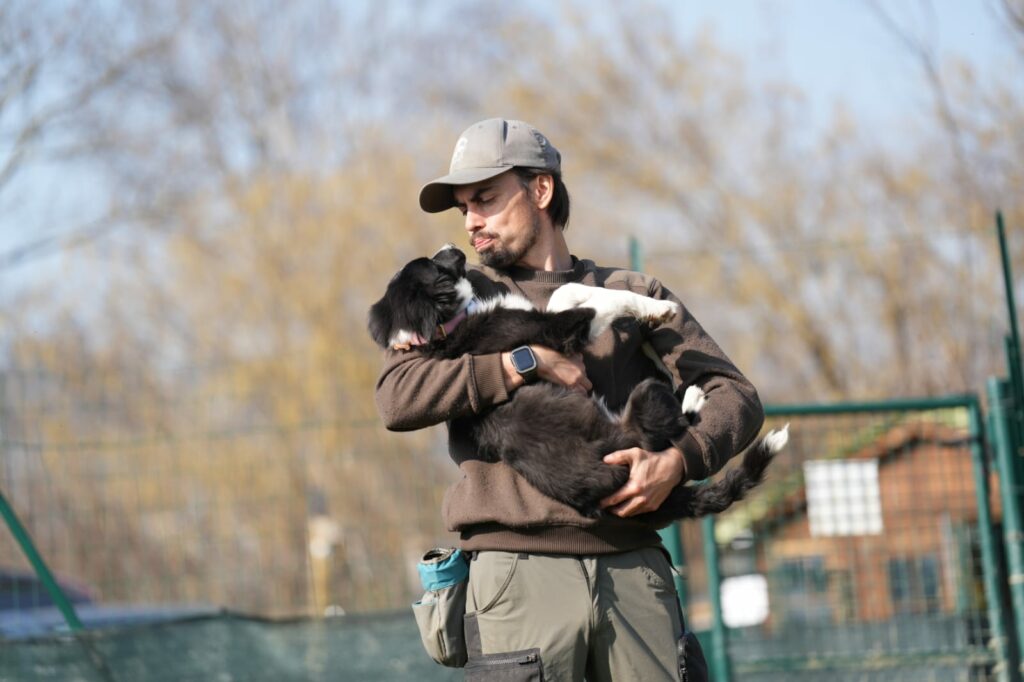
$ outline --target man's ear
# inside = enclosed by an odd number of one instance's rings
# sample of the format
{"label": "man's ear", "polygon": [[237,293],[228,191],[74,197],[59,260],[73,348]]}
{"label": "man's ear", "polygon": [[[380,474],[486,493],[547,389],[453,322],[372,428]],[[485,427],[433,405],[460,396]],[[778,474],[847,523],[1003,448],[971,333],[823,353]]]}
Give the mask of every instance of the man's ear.
{"label": "man's ear", "polygon": [[542,174],[534,177],[535,182],[531,185],[531,197],[537,207],[541,210],[545,210],[554,198],[554,179],[552,175],[548,174]]}
{"label": "man's ear", "polygon": [[465,277],[465,267],[466,257],[464,253],[452,244],[448,244],[434,255],[432,259],[439,267],[453,274],[457,278]]}

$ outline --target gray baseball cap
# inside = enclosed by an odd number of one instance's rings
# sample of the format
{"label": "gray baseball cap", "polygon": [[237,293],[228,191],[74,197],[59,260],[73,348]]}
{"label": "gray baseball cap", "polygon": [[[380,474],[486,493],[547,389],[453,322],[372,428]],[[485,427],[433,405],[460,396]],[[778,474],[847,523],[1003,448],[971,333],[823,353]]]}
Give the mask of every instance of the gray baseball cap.
{"label": "gray baseball cap", "polygon": [[455,206],[453,187],[470,184],[494,177],[514,167],[538,168],[556,173],[560,172],[560,153],[536,128],[522,121],[493,118],[473,124],[461,134],[454,148],[449,173],[427,184],[421,189],[419,199],[421,208],[428,213],[440,212]]}

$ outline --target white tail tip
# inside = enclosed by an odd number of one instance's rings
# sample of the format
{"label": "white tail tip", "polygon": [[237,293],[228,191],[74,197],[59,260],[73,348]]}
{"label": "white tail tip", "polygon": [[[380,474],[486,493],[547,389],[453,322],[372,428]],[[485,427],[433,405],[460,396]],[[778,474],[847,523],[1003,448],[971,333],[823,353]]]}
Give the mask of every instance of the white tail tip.
{"label": "white tail tip", "polygon": [[706,394],[702,389],[695,385],[691,385],[685,391],[682,402],[682,414],[694,414],[699,413],[706,403]]}
{"label": "white tail tip", "polygon": [[763,441],[767,449],[773,454],[782,450],[788,442],[789,438],[789,423],[778,430],[772,430],[764,437]]}

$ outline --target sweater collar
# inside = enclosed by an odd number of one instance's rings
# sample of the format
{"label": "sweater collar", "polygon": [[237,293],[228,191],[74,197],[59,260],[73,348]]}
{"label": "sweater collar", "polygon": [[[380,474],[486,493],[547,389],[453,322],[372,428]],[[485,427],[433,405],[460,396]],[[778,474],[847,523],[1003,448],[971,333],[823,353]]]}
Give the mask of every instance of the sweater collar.
{"label": "sweater collar", "polygon": [[584,276],[586,269],[585,262],[572,255],[572,268],[567,270],[553,271],[536,270],[515,266],[504,269],[498,269],[488,268],[515,281],[521,282],[530,281],[540,283],[562,284],[579,281]]}

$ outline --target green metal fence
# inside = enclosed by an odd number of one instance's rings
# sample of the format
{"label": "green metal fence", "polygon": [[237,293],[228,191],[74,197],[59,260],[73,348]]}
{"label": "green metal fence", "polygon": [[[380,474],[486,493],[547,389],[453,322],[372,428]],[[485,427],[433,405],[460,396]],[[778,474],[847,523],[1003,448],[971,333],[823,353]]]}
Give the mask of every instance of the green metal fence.
{"label": "green metal fence", "polygon": [[768,428],[791,422],[791,444],[772,467],[766,484],[746,503],[716,518],[682,526],[680,555],[688,558],[687,604],[693,622],[708,629],[709,660],[718,682],[793,680],[1022,680],[1021,654],[1024,650],[1024,529],[1021,507],[1024,491],[1024,377],[1013,284],[1002,216],[996,214],[997,233],[1002,254],[1009,332],[1006,338],[1007,379],[991,378],[986,390],[987,416],[977,396],[832,405],[768,406]]}
{"label": "green metal fence", "polygon": [[[272,617],[315,616],[396,609],[409,605],[418,586],[415,564],[425,547],[453,542],[439,516],[442,494],[455,475],[439,432],[398,435],[385,432],[376,417],[293,422],[256,413],[250,407],[261,398],[262,386],[226,385],[193,404],[174,405],[181,422],[172,425],[122,424],[119,405],[89,405],[90,412],[64,397],[77,391],[70,377],[38,367],[23,372],[0,372],[0,506],[8,522],[0,530],[0,615],[5,602],[23,607],[54,603],[43,581],[32,582],[39,565],[22,540],[28,536],[61,585],[93,604],[213,606]],[[135,396],[135,404],[146,404],[146,396]]]}
{"label": "green metal fence", "polygon": [[[977,400],[970,396],[857,405],[769,406],[767,428],[791,423],[791,440],[752,499],[714,520],[683,523],[678,535],[686,561],[687,616],[702,637],[716,680],[846,679],[1015,680],[1018,652],[1008,539],[1007,488],[989,465],[1013,453],[995,446],[1010,435],[986,435],[995,423],[1007,425],[1006,394],[985,419]],[[291,429],[198,434],[177,442],[185,450],[207,442],[198,472],[182,465],[184,452],[160,439],[131,438],[61,448],[57,442],[36,443],[33,467],[8,466],[0,488],[14,490],[13,504],[60,580],[84,590],[95,605],[160,606],[198,604],[272,615],[370,612],[403,607],[417,595],[412,567],[421,548],[450,539],[436,526],[441,492],[450,479],[437,442],[424,438],[421,452],[408,452],[408,437],[383,434],[377,426],[345,430],[344,439],[362,438],[360,448],[335,449],[327,444],[342,442],[341,425],[304,425]],[[187,644],[225,670],[252,658],[215,654],[219,642],[248,648],[251,637],[313,660],[339,649],[358,657],[374,647],[351,645],[367,637],[382,643],[405,631],[393,619],[366,620],[355,630],[335,618],[322,629],[307,621],[288,628],[234,619],[166,631],[167,641],[189,642],[192,634],[216,632],[218,638]],[[93,649],[34,641],[0,647],[0,679],[22,679],[2,666],[39,665],[39,658],[58,652],[68,665],[90,667],[100,653],[108,679],[124,679],[125,667],[142,659],[121,659],[122,651],[157,650],[158,636],[150,629],[86,637]],[[259,470],[290,485],[264,488],[243,473],[218,490],[214,509],[193,504],[179,492],[203,481],[212,486],[221,467],[236,472]],[[359,514],[376,520],[366,529],[317,529],[331,520],[340,525]],[[30,569],[8,535],[0,563]],[[409,517],[389,519],[384,514],[401,498]],[[167,679],[174,667],[153,666],[145,679]],[[202,562],[190,564],[177,556],[195,544]],[[320,458],[343,476],[314,476]],[[298,450],[307,460],[299,472],[285,465]],[[300,640],[306,631],[325,637],[316,647]],[[154,539],[146,534],[153,519],[166,519]],[[125,503],[124,470],[136,491]],[[132,519],[112,522],[110,508],[119,502],[118,512]],[[290,519],[288,528],[261,524],[272,518]],[[327,670],[337,671],[344,658],[331,656]],[[42,587],[20,599],[44,600]],[[269,437],[281,450],[259,446]],[[317,534],[325,534],[327,547],[317,547]],[[9,434],[5,451],[17,451]]]}
{"label": "green metal fence", "polygon": [[240,617],[230,614],[189,618],[164,623],[115,628],[91,628],[75,637],[50,637],[12,642],[0,641],[0,682],[392,682],[410,680],[421,682],[450,682],[463,679],[462,671],[440,667],[423,653],[415,623],[405,610],[364,615],[283,621]]}
{"label": "green metal fence", "polygon": [[[979,404],[972,396],[941,399],[860,404],[768,407],[769,426],[791,423],[791,443],[773,465],[767,481],[748,503],[702,524],[700,537],[683,531],[691,572],[690,595],[707,594],[709,601],[690,600],[691,617],[711,619],[711,657],[717,680],[848,679],[1005,680],[1016,666],[1011,613],[1006,608],[1007,565],[997,548],[1003,517],[996,480],[987,466]],[[705,570],[698,570],[692,559],[702,553]],[[716,548],[717,558],[703,548]]]}

